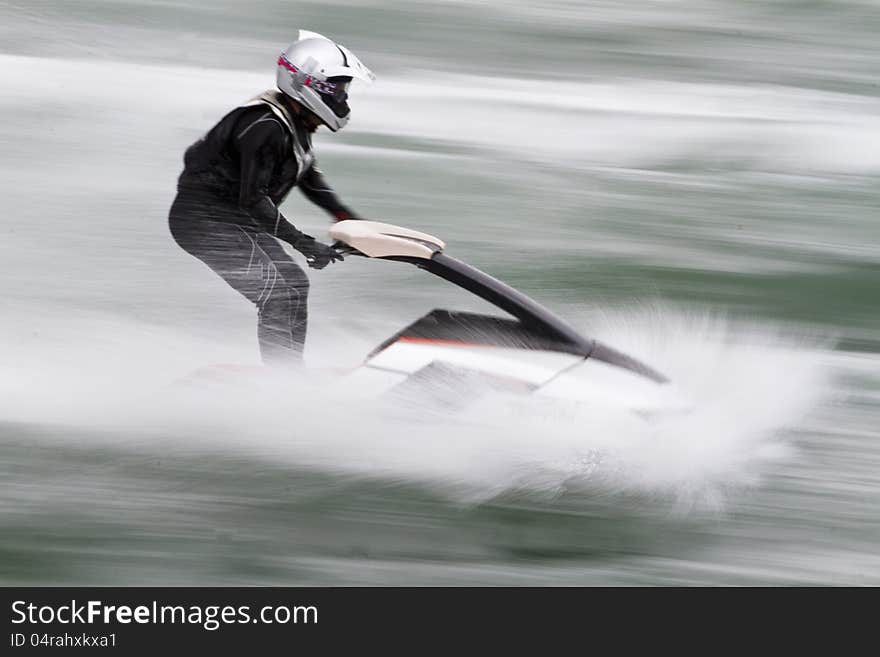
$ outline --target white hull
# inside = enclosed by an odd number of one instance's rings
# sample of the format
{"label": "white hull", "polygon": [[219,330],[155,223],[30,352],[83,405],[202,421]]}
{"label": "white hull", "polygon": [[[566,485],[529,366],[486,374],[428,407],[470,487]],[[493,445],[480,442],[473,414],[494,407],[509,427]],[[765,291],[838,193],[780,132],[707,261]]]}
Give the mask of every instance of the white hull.
{"label": "white hull", "polygon": [[361,391],[368,390],[377,395],[390,394],[401,391],[424,391],[430,395],[442,397],[441,389],[453,390],[463,399],[489,389],[499,389],[509,392],[623,409],[643,414],[685,411],[690,407],[671,383],[656,383],[634,372],[580,356],[551,351],[518,349],[488,346],[438,343],[400,340],[394,343],[372,357],[347,377],[347,382]]}

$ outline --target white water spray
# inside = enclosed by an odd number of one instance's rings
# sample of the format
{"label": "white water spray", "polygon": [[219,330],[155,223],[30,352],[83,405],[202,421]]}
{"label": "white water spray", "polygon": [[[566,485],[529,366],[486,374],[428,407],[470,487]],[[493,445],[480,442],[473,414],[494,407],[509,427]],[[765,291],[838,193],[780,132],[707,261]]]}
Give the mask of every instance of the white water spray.
{"label": "white water spray", "polygon": [[[102,340],[78,334],[85,343],[73,347],[70,332],[59,351],[23,354],[18,368],[8,368],[0,379],[4,395],[0,415],[6,421],[61,424],[72,429],[92,429],[89,440],[162,455],[163,460],[194,453],[228,453],[293,467],[310,467],[341,475],[423,483],[459,500],[480,500],[512,489],[544,494],[584,488],[672,498],[684,504],[722,506],[727,493],[755,483],[773,461],[792,453],[784,432],[825,399],[828,358],[821,349],[788,339],[766,329],[743,329],[720,319],[657,310],[616,313],[591,321],[600,338],[664,370],[695,405],[692,411],[645,419],[619,410],[495,394],[455,412],[436,408],[428,399],[376,400],[369,390],[342,389],[343,375],[334,369],[314,368],[296,376],[230,375],[221,382],[173,385],[186,372],[222,352],[218,345],[196,343],[174,333],[127,324],[105,325]],[[347,335],[348,353],[367,352],[373,343]],[[312,353],[312,361],[333,360],[333,355]]]}

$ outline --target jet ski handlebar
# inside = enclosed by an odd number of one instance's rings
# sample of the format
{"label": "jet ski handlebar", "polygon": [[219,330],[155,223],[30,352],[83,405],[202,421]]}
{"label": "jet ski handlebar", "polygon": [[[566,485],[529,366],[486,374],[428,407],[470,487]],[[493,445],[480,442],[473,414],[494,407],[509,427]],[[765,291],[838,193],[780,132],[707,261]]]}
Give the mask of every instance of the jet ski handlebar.
{"label": "jet ski handlebar", "polygon": [[445,248],[445,243],[438,238],[428,234],[402,227],[379,222],[360,220],[346,220],[337,223],[330,229],[330,236],[334,241],[333,246],[343,254],[359,254],[373,258],[389,258],[398,257],[422,259],[428,260]]}
{"label": "jet ski handlebar", "polygon": [[472,293],[513,316],[533,334],[552,342],[555,350],[609,363],[640,374],[658,383],[666,383],[668,378],[644,364],[593,339],[584,337],[566,322],[524,294],[474,267],[444,253],[445,243],[431,235],[385,223],[359,220],[347,220],[335,224],[330,231],[331,238],[335,240],[333,246],[342,253],[409,263],[450,282]]}

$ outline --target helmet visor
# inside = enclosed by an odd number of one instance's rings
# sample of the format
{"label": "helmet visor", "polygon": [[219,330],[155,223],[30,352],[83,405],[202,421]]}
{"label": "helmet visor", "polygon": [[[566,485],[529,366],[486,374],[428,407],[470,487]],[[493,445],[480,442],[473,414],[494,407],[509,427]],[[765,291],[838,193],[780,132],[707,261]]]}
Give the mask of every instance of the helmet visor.
{"label": "helmet visor", "polygon": [[350,77],[341,76],[330,78],[320,86],[323,88],[316,88],[325,104],[333,111],[335,115],[341,118],[348,116],[350,112],[350,108],[347,102],[348,96],[348,91],[352,78]]}

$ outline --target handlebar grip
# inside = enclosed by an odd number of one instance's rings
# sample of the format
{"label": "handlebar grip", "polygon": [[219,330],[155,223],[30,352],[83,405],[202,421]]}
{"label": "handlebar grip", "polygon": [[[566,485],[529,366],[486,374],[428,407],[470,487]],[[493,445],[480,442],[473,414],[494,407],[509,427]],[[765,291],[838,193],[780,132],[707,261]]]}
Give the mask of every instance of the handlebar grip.
{"label": "handlebar grip", "polygon": [[333,248],[344,256],[353,255],[363,255],[360,251],[343,242],[337,240],[331,244],[332,249]]}

